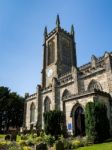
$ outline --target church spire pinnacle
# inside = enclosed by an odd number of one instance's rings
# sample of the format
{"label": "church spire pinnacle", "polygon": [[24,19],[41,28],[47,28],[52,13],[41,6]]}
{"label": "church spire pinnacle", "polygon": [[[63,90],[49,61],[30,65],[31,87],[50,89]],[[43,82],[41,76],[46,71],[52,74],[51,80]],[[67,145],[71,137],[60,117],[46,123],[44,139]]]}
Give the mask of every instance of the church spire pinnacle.
{"label": "church spire pinnacle", "polygon": [[74,27],[72,23],[71,30],[71,34],[74,38]]}
{"label": "church spire pinnacle", "polygon": [[47,27],[45,26],[44,32],[44,36],[47,36]]}
{"label": "church spire pinnacle", "polygon": [[45,25],[44,34],[44,41],[45,41],[47,34],[47,27]]}
{"label": "church spire pinnacle", "polygon": [[59,14],[57,14],[56,22],[56,26],[59,27],[60,27],[60,21]]}

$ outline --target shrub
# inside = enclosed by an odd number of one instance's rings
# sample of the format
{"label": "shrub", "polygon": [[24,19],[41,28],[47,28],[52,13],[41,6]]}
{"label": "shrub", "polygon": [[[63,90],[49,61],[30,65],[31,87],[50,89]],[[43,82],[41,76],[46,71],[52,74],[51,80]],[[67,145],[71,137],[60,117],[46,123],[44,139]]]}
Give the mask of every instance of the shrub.
{"label": "shrub", "polygon": [[2,150],[3,148],[3,150],[7,148],[7,143],[5,142],[0,142],[0,149]]}
{"label": "shrub", "polygon": [[36,137],[35,139],[35,143],[38,143],[43,141],[43,138],[39,136],[40,137]]}
{"label": "shrub", "polygon": [[18,144],[14,143],[11,142],[8,146],[7,149],[10,150],[21,150],[21,148]]}
{"label": "shrub", "polygon": [[28,138],[28,134],[24,135],[21,135],[21,140],[27,140]]}
{"label": "shrub", "polygon": [[45,135],[44,139],[46,143],[50,146],[54,146],[53,145],[55,142],[55,138],[53,136],[49,135]]}
{"label": "shrub", "polygon": [[77,148],[81,146],[81,144],[80,140],[73,140],[72,143],[72,148]]}
{"label": "shrub", "polygon": [[21,140],[17,143],[22,146],[26,146],[26,141],[25,140]]}
{"label": "shrub", "polygon": [[98,142],[102,142],[109,137],[109,129],[110,129],[109,125],[109,121],[107,117],[107,109],[105,105],[105,104],[98,102],[91,102],[87,103],[85,110],[85,120],[86,134],[87,136],[92,138],[95,143]]}
{"label": "shrub", "polygon": [[35,138],[37,137],[37,134],[35,132],[32,137]]}
{"label": "shrub", "polygon": [[30,138],[31,139],[29,139],[25,141],[26,145],[31,146],[35,145],[34,144],[34,140]]}
{"label": "shrub", "polygon": [[32,150],[30,147],[26,146],[25,146],[21,149],[24,150]]}
{"label": "shrub", "polygon": [[83,136],[80,140],[82,148],[84,146],[90,145],[90,141],[86,135],[84,138]]}
{"label": "shrub", "polygon": [[[44,115],[45,130],[46,135],[47,134],[51,134],[51,135],[56,137],[56,139],[59,135],[64,134],[65,134],[65,130],[64,132],[65,128],[65,116],[63,112],[58,110],[54,110],[54,111],[45,112]],[[54,128],[55,126],[55,130]]]}
{"label": "shrub", "polygon": [[65,140],[63,141],[64,147],[64,149],[71,149],[72,145],[71,141]]}

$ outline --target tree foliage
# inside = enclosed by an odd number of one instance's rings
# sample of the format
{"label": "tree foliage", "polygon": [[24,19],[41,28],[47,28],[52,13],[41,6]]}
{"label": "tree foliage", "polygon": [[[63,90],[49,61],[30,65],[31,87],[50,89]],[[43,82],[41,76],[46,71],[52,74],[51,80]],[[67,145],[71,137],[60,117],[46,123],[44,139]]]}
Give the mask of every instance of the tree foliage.
{"label": "tree foliage", "polygon": [[86,105],[85,112],[85,119],[86,133],[88,136],[93,137],[95,143],[96,142],[101,142],[108,138],[109,136],[109,121],[107,115],[107,109],[105,105],[105,104],[98,102],[90,102]]}
{"label": "tree foliage", "polygon": [[7,130],[10,128],[8,127],[16,127],[16,128],[21,126],[23,122],[23,118],[24,104],[24,98],[20,96],[16,93],[12,92],[10,92],[9,88],[5,87],[0,87],[0,131],[3,127],[4,128]]}
{"label": "tree foliage", "polygon": [[59,135],[64,134],[66,129],[65,128],[65,116],[63,112],[61,111],[56,110],[52,111],[46,112],[44,114],[44,118],[45,130],[46,134],[51,134],[53,136],[57,137]]}

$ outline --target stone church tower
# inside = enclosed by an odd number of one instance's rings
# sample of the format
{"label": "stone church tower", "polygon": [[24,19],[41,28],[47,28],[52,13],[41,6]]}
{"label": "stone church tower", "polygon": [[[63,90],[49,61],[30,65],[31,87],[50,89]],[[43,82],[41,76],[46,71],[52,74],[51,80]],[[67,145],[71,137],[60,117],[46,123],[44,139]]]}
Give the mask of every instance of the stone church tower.
{"label": "stone church tower", "polygon": [[77,64],[76,51],[75,34],[73,24],[71,27],[71,31],[70,33],[61,28],[59,16],[57,15],[56,23],[56,27],[49,33],[47,33],[47,28],[45,27],[44,35],[43,54],[42,82],[41,85],[37,85],[37,92],[27,97],[25,104],[25,118],[24,123],[28,130],[31,126],[35,127],[36,123],[40,123],[42,128],[44,127],[43,113],[47,111],[56,109],[64,111],[66,118],[66,125],[68,130],[72,135],[73,131],[77,135],[85,133],[84,118],[84,112],[85,106],[88,102],[99,101],[104,102],[107,107],[107,115],[109,119],[111,128],[112,126],[112,103],[111,99],[112,91],[112,53],[105,52],[103,56],[99,58],[92,56],[90,62],[82,66],[78,67]]}

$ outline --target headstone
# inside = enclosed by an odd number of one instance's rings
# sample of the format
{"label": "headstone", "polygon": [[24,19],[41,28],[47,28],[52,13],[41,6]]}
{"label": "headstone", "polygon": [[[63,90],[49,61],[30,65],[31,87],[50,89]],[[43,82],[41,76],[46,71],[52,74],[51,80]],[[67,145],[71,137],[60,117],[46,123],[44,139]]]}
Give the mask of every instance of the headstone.
{"label": "headstone", "polygon": [[36,150],[47,150],[47,144],[45,143],[38,143],[40,144],[36,145]]}

